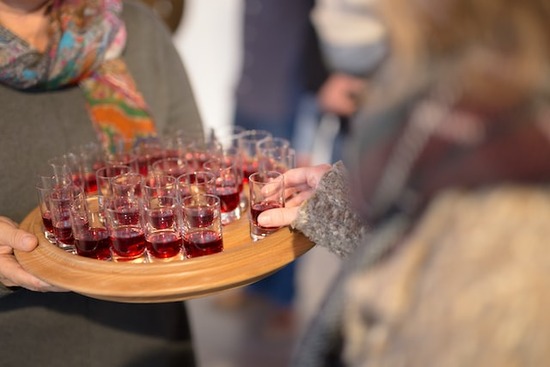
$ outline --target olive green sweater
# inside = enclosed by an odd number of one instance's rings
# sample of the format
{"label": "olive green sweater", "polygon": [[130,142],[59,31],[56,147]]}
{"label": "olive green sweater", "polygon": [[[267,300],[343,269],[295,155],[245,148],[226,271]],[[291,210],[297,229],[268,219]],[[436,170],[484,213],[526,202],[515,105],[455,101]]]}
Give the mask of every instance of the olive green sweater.
{"label": "olive green sweater", "polygon": [[[22,290],[11,292],[0,285],[0,367],[45,366],[98,366],[193,366],[194,361],[185,309],[183,303],[151,304],[128,304],[99,301],[72,293],[39,293]],[[45,165],[47,159],[66,152],[76,145],[94,140],[96,135],[85,107],[84,96],[78,87],[43,93],[31,93],[14,90],[0,85],[0,162],[2,168],[0,175],[0,214],[19,222],[38,204],[33,176],[36,170]],[[125,4],[123,15],[128,30],[128,45],[123,56],[140,90],[148,103],[160,133],[186,128],[191,135],[202,134],[201,122],[189,82],[168,30],[145,6],[132,2]]]}

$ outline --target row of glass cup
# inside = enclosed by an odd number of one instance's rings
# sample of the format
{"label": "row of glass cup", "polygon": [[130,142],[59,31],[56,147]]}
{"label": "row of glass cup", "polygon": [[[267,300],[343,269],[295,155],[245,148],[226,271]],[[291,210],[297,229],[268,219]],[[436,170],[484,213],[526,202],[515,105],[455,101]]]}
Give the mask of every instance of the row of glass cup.
{"label": "row of glass cup", "polygon": [[[69,164],[62,165],[58,159],[49,162],[54,171],[49,175],[41,176],[37,186],[46,237],[64,249],[89,257],[119,261],[164,261],[204,255],[221,251],[223,247],[222,225],[239,219],[246,206],[243,184],[249,178],[242,173],[247,166],[261,166],[258,161],[245,163],[238,149],[234,155],[208,152],[207,157],[200,167],[188,165],[189,160],[181,157],[170,157],[159,159],[148,167],[147,175],[138,174],[133,166],[109,163],[95,172],[95,184],[97,192],[92,192],[94,179],[74,180],[75,175]],[[261,170],[249,177],[250,219],[250,231],[252,239],[257,240],[277,229],[257,227],[256,219],[259,213],[271,207],[284,206],[284,185],[280,171]],[[182,171],[174,170],[172,163],[186,168]],[[270,184],[274,189],[261,188]],[[164,165],[170,170],[158,169]]]}
{"label": "row of glass cup", "polygon": [[59,176],[69,174],[76,185],[80,186],[88,193],[92,194],[97,192],[96,172],[99,168],[109,165],[127,165],[134,171],[146,176],[151,171],[164,173],[177,177],[186,172],[204,170],[205,162],[214,158],[221,158],[225,162],[234,162],[246,182],[249,175],[260,170],[273,170],[283,172],[287,169],[295,166],[295,153],[288,140],[272,136],[269,132],[261,130],[245,130],[239,127],[232,127],[228,130],[217,129],[211,133],[207,139],[192,139],[186,136],[183,131],[178,131],[167,136],[140,141],[137,145],[129,147],[129,143],[122,142],[115,145],[119,148],[108,154],[104,154],[102,149],[98,144],[90,143],[76,147],[66,154],[49,160],[48,165],[52,167],[55,174]]}

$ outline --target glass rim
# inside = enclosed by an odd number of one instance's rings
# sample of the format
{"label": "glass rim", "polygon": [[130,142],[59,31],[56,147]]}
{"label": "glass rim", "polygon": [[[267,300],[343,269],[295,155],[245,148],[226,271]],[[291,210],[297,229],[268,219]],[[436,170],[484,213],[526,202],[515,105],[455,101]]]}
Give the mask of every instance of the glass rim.
{"label": "glass rim", "polygon": [[[249,182],[262,183],[266,183],[273,182],[273,180],[276,180],[280,178],[283,179],[284,175],[284,174],[278,171],[270,170],[268,171],[264,171],[256,172],[250,175],[249,178]],[[261,180],[257,178],[262,177]]]}
{"label": "glass rim", "polygon": [[[195,171],[191,172],[186,172],[176,178],[178,184],[191,185],[200,185],[209,183],[211,180],[213,183],[216,177],[214,173],[210,171]],[[189,181],[183,180],[190,177],[193,175],[199,175],[203,176],[205,175],[211,178],[207,181],[200,182],[194,181]]]}
{"label": "glass rim", "polygon": [[[96,170],[96,176],[100,178],[110,179],[118,176],[125,173],[132,172],[133,172],[130,166],[119,164],[107,164],[107,165]],[[129,170],[126,172],[120,172],[113,175],[101,175],[101,172],[104,172],[109,169],[115,169]]]}
{"label": "glass rim", "polygon": [[201,193],[191,195],[187,195],[181,198],[181,204],[184,210],[186,208],[185,204],[190,200],[195,200],[198,198],[203,198],[207,199],[206,205],[202,205],[207,207],[214,206],[220,206],[221,202],[219,196],[213,194]]}

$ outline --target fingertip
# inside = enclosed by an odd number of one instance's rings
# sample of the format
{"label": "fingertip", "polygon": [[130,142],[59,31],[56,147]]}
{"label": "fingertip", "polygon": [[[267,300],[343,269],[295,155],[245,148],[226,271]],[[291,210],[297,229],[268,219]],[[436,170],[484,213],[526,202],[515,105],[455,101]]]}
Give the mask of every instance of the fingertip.
{"label": "fingertip", "polygon": [[30,251],[34,249],[36,247],[37,243],[37,239],[34,235],[28,234],[26,234],[22,237],[21,242],[21,249],[24,251]]}
{"label": "fingertip", "polygon": [[272,223],[272,216],[266,211],[267,212],[262,212],[258,217],[258,224],[261,226],[265,227],[269,227]]}

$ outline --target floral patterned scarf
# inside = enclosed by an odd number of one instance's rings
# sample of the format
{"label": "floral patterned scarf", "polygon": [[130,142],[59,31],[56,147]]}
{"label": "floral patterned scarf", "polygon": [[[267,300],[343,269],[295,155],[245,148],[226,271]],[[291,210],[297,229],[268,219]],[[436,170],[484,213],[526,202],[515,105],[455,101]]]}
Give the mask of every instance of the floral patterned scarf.
{"label": "floral patterned scarf", "polygon": [[137,89],[134,81],[121,57],[126,41],[126,28],[120,16],[122,9],[122,0],[53,0],[49,14],[51,18],[49,31],[51,35],[50,43],[44,54],[38,51],[8,30],[0,26],[0,82],[14,88],[24,90],[52,90],[74,85],[80,86],[86,98],[88,111],[101,141],[106,149],[112,151],[123,142],[135,142],[155,135],[155,126],[143,97]]}

